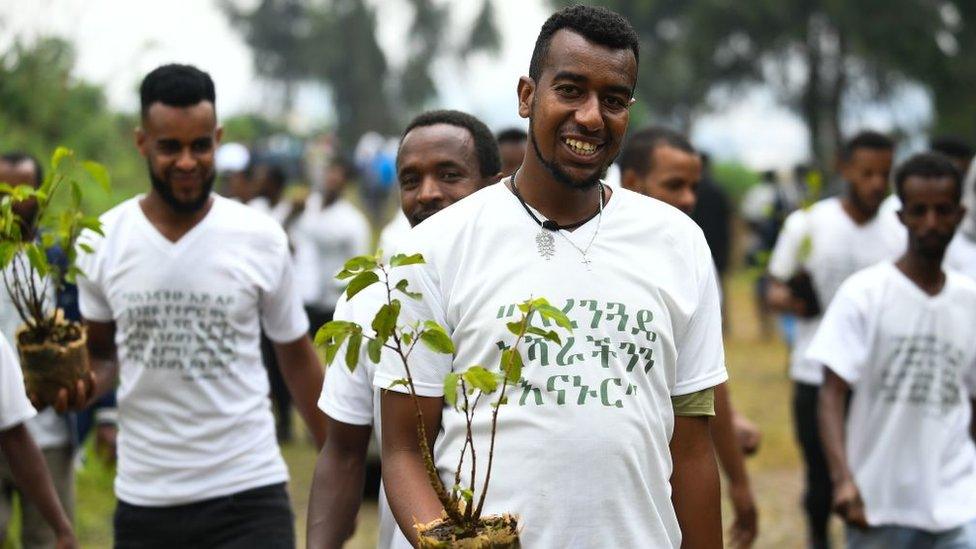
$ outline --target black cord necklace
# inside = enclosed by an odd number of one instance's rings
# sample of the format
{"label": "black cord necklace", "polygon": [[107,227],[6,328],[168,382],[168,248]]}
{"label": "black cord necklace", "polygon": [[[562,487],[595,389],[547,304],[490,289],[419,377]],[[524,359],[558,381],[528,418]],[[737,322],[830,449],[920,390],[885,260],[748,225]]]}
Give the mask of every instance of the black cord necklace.
{"label": "black cord necklace", "polygon": [[[602,207],[591,215],[580,221],[568,224],[561,225],[552,220],[541,220],[532,210],[520,193],[515,183],[515,178],[517,171],[511,175],[510,181],[511,185],[514,194],[530,217],[541,227],[550,231],[569,230],[575,229],[589,222],[602,212]],[[605,201],[605,193],[603,184],[599,182],[601,198],[600,196],[601,204]]]}

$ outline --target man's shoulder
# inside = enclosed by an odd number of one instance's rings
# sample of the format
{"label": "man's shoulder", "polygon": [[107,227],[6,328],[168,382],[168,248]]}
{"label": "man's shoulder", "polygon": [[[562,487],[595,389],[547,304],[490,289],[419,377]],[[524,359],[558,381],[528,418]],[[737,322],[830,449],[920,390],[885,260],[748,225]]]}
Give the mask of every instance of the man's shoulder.
{"label": "man's shoulder", "polygon": [[287,245],[287,237],[282,227],[269,214],[234,200],[214,195],[213,213],[216,217],[213,227],[219,231],[227,231],[232,233],[237,237],[243,236],[251,239],[250,243]]}
{"label": "man's shoulder", "polygon": [[[481,213],[487,209],[492,210],[500,214],[499,204],[510,191],[502,183],[496,183],[481,189],[445,208],[426,219],[411,230],[409,240],[430,239],[438,240],[458,233],[460,229],[473,224],[478,224]],[[484,229],[491,229],[489,225]]]}

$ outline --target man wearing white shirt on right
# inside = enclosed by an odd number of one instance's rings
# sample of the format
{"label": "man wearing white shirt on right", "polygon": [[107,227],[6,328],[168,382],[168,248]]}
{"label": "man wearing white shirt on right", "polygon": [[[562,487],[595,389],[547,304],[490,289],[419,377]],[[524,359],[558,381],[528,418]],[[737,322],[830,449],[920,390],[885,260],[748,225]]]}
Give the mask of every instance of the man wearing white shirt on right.
{"label": "man wearing white shirt on right", "polygon": [[848,524],[848,544],[853,549],[969,549],[976,548],[976,432],[972,412],[976,399],[976,342],[971,334],[976,321],[976,282],[951,269],[941,269],[945,251],[966,210],[960,204],[960,175],[944,156],[929,153],[913,157],[900,167],[895,183],[903,204],[898,216],[908,230],[908,251],[894,262],[883,262],[854,274],[839,289],[805,355],[811,361],[825,366],[825,378],[819,401],[820,430],[834,488],[833,508]]}
{"label": "man wearing white shirt on right", "polygon": [[816,416],[817,393],[822,380],[821,366],[805,359],[806,348],[818,327],[822,314],[842,282],[853,273],[882,260],[892,259],[904,250],[904,230],[891,215],[879,215],[879,208],[888,191],[894,144],[887,136],[865,130],[847,141],[841,151],[840,172],[848,186],[843,196],[823,199],[808,208],[799,210],[788,216],[771,255],[768,270],[771,276],[767,299],[772,309],[797,315],[796,342],[791,350],[790,375],[794,382],[793,410],[797,436],[806,468],[806,488],[803,504],[809,527],[809,548],[820,549],[830,547],[827,526],[830,514],[831,488],[827,467],[819,441]]}

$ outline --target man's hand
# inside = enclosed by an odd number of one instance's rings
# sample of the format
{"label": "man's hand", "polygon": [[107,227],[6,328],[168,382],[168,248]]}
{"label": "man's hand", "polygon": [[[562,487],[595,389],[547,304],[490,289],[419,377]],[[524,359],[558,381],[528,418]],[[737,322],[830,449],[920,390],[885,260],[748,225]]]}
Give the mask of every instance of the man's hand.
{"label": "man's hand", "polygon": [[805,301],[794,296],[789,286],[772,278],[766,292],[766,300],[769,307],[777,311],[796,315],[802,317],[806,315],[807,305]]}
{"label": "man's hand", "polygon": [[58,533],[55,547],[58,549],[77,549],[80,547],[72,530],[69,530]]}
{"label": "man's hand", "polygon": [[98,457],[102,459],[105,463],[110,465],[116,463],[117,453],[117,439],[118,427],[113,424],[101,424],[96,427],[95,434],[95,452]]}
{"label": "man's hand", "polygon": [[757,508],[749,485],[733,484],[729,486],[729,495],[732,502],[734,514],[734,520],[730,530],[730,536],[731,546],[737,548],[747,548],[752,546],[758,534],[758,517]]}
{"label": "man's hand", "polygon": [[733,427],[737,441],[744,455],[749,456],[754,455],[757,451],[760,445],[762,437],[761,431],[757,425],[738,412],[733,411]]}
{"label": "man's hand", "polygon": [[832,507],[834,511],[848,524],[860,528],[868,528],[864,504],[859,491],[853,480],[849,478],[834,486],[834,497]]}
{"label": "man's hand", "polygon": [[59,413],[63,413],[69,410],[79,411],[85,409],[93,402],[96,392],[96,378],[94,372],[89,371],[81,378],[75,381],[74,387],[68,388],[62,387],[58,392],[55,401],[51,403],[42,401],[36,393],[27,394],[29,399],[34,407],[39,411],[50,405]]}

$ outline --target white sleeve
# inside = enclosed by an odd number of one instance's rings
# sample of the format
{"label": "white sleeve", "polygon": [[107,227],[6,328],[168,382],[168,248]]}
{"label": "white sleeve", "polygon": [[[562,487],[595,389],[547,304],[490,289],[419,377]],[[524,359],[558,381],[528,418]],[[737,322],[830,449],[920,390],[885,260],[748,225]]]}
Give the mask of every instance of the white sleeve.
{"label": "white sleeve", "polygon": [[5,431],[36,415],[35,410],[26,396],[26,392],[22,375],[16,355],[6,338],[0,333],[0,431]]}
{"label": "white sleeve", "polygon": [[89,320],[100,322],[108,322],[114,319],[112,309],[100,283],[100,276],[98,267],[100,254],[105,253],[96,245],[102,237],[87,231],[78,239],[93,246],[97,249],[92,253],[88,253],[81,249],[77,250],[77,266],[82,270],[83,275],[77,277],[79,306],[82,317]]}
{"label": "white sleeve", "polygon": [[[968,375],[964,376],[965,386],[968,391],[970,400],[976,400],[976,357],[974,360],[969,366]],[[976,409],[972,413],[976,414]]]}
{"label": "white sleeve", "polygon": [[262,291],[259,304],[261,324],[267,337],[273,342],[284,343],[295,341],[309,330],[309,321],[303,307],[298,288],[295,282],[286,240],[285,245],[275,247],[275,256],[269,260],[277,263],[279,275],[276,284],[272,284],[270,290]]}
{"label": "white sleeve", "polygon": [[[454,337],[446,321],[442,298],[439,292],[437,283],[433,283],[430,263],[392,269],[391,286],[395,286],[402,278],[408,280],[410,291],[422,293],[422,299],[416,300],[403,296],[399,298],[402,304],[398,325],[409,325],[418,321],[422,323],[428,320],[433,320],[448,330],[448,335]],[[453,356],[433,352],[421,343],[417,343],[409,358],[409,364],[418,396],[435,397],[443,396],[443,378],[453,370]],[[385,358],[378,364],[373,384],[379,388],[388,390],[393,382],[406,377],[401,359],[392,352],[389,360]],[[409,391],[403,386],[396,386],[391,389],[405,393]]]}
{"label": "white sleeve", "polygon": [[[372,425],[374,417],[373,402],[373,388],[368,371],[373,366],[367,354],[365,345],[362,346],[356,371],[350,372],[345,360],[345,343],[336,356],[333,363],[327,368],[322,391],[318,404],[320,409],[335,420],[354,425]],[[358,322],[366,332],[370,332],[371,318],[361,312],[372,309],[378,309],[380,302],[369,301],[377,306],[372,307],[367,304],[361,304],[360,299],[365,297],[368,289],[355,297],[356,306],[346,301],[343,296],[337,304],[333,319]]]}
{"label": "white sleeve", "polygon": [[352,248],[354,256],[370,254],[374,250],[370,250],[370,242],[372,238],[372,232],[368,221],[363,214],[357,211],[358,216],[356,225],[353,236],[353,244]]}
{"label": "white sleeve", "polygon": [[829,305],[806,352],[805,358],[809,361],[825,366],[850,384],[856,383],[862,374],[869,351],[867,303],[865,289],[856,278],[847,280],[842,285]]}
{"label": "white sleeve", "polygon": [[725,363],[722,333],[720,303],[714,265],[707,245],[702,234],[698,232],[693,249],[695,256],[694,276],[698,283],[698,303],[682,333],[676,337],[677,349],[677,358],[675,384],[671,392],[672,396],[678,396],[703,390],[720,384],[728,379]]}
{"label": "white sleeve", "polygon": [[788,216],[778,237],[771,254],[767,269],[772,276],[781,281],[785,281],[791,278],[801,267],[800,253],[803,241],[807,234],[807,213],[803,210],[797,210]]}

